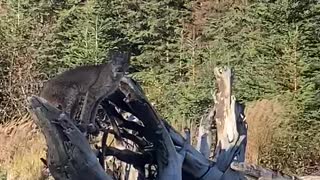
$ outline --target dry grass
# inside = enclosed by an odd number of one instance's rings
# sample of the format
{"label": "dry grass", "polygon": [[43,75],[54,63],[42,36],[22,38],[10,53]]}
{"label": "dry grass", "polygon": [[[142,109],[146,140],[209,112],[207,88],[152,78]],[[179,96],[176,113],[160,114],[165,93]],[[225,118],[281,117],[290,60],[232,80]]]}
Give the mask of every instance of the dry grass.
{"label": "dry grass", "polygon": [[[11,122],[0,126],[0,180],[3,176],[3,173],[5,173],[6,180],[37,180],[44,179],[42,172],[43,168],[43,164],[40,160],[40,158],[45,158],[45,149],[46,147],[45,140],[41,132],[39,131],[29,115],[23,117],[15,120],[9,121]],[[118,147],[119,146],[114,140],[113,135],[109,135],[107,143],[109,145]],[[97,141],[100,140],[98,137]]]}
{"label": "dry grass", "polygon": [[272,139],[277,132],[277,128],[280,124],[282,120],[284,109],[280,103],[275,100],[262,100],[249,104],[245,111],[246,116],[248,125],[248,142],[246,152],[246,161],[250,163],[257,164],[262,151],[267,151],[271,147]]}
{"label": "dry grass", "polygon": [[5,171],[7,175],[7,180],[32,180],[41,179],[41,172],[43,165],[39,158],[45,157],[45,142],[43,137],[41,133],[36,129],[36,125],[30,119],[27,115],[21,118],[0,126],[0,166],[1,171]]}

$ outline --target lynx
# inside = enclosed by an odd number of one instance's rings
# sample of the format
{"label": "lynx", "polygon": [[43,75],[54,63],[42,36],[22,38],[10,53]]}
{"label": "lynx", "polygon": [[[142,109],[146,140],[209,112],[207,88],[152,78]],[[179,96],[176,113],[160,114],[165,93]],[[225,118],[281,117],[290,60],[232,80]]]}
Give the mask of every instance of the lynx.
{"label": "lynx", "polygon": [[86,126],[93,122],[94,119],[97,112],[97,108],[96,104],[98,104],[106,97],[111,94],[117,89],[121,79],[128,70],[129,66],[130,56],[129,52],[120,52],[118,51],[110,53],[110,60],[108,63],[97,65],[80,66],[62,73],[50,80],[45,84],[40,96],[44,98],[49,102],[63,111],[69,114],[72,119],[78,107],[81,96],[85,96],[85,98],[81,113],[80,121]]}

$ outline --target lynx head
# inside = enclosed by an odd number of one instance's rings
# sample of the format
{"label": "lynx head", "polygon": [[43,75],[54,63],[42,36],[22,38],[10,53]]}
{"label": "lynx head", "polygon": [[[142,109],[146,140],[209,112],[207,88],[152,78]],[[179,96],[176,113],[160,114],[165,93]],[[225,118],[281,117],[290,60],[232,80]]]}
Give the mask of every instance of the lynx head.
{"label": "lynx head", "polygon": [[113,78],[117,79],[121,79],[127,72],[129,70],[130,56],[130,52],[128,52],[114,51],[110,53],[110,57],[111,69],[113,74]]}

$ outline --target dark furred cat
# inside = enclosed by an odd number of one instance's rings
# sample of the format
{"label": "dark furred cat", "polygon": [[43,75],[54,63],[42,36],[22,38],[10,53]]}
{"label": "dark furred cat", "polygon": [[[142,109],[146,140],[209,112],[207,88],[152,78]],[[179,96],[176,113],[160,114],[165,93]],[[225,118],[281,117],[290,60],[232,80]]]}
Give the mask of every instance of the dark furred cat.
{"label": "dark furred cat", "polygon": [[121,52],[117,51],[110,54],[110,61],[105,64],[96,65],[82,66],[63,72],[47,82],[45,84],[40,96],[44,98],[49,102],[69,114],[72,119],[79,104],[80,96],[85,96],[84,104],[82,110],[80,120],[87,125],[92,122],[97,112],[97,108],[96,104],[98,104],[106,97],[114,92],[118,87],[120,81],[129,67],[130,55],[128,52]]}

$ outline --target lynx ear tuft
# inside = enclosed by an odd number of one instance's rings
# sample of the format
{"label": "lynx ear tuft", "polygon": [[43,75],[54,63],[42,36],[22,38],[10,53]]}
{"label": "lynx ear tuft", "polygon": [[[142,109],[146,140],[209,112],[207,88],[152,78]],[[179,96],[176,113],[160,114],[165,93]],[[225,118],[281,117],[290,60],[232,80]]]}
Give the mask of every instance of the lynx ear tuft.
{"label": "lynx ear tuft", "polygon": [[112,50],[110,50],[109,53],[109,59],[112,61],[118,61],[120,60],[125,61],[129,61],[130,59],[131,53],[128,51]]}

